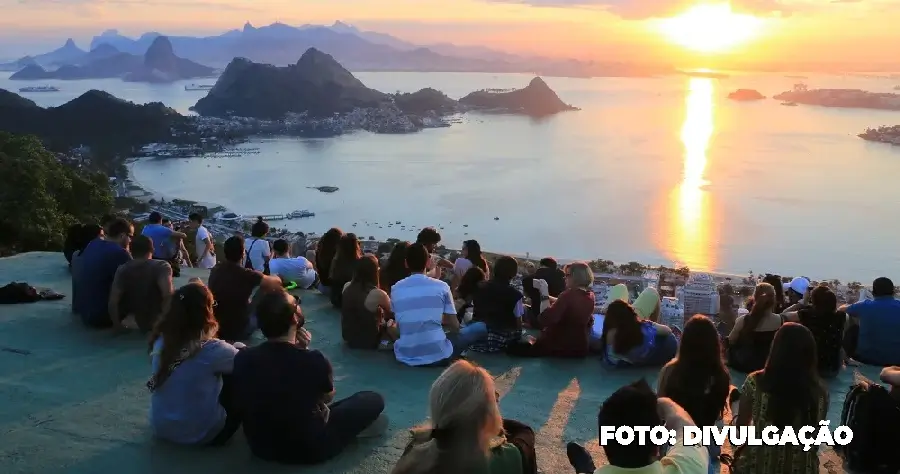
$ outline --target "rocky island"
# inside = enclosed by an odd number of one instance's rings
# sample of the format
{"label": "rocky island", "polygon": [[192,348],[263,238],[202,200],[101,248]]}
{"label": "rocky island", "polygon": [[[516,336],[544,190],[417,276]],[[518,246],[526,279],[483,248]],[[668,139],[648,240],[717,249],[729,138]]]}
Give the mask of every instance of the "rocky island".
{"label": "rocky island", "polygon": [[794,103],[829,107],[893,110],[900,110],[900,94],[890,93],[877,93],[854,89],[809,89],[797,85],[793,90],[780,93],[773,98]]}
{"label": "rocky island", "polygon": [[857,135],[864,140],[869,141],[889,144],[894,145],[900,145],[900,125],[895,125],[893,126],[884,126],[876,128],[869,128],[864,132]]}
{"label": "rocky island", "polygon": [[508,91],[502,91],[484,90],[471,93],[461,99],[460,104],[476,109],[505,113],[522,114],[537,117],[547,116],[566,111],[580,110],[563,102],[541,77],[535,77],[525,88]]}
{"label": "rocky island", "polygon": [[732,100],[739,101],[753,101],[762,100],[766,98],[765,96],[756,90],[752,89],[738,89],[728,94],[728,98]]}
{"label": "rocky island", "polygon": [[176,56],[168,37],[158,36],[144,55],[137,55],[121,52],[111,45],[103,44],[77,58],[69,58],[68,63],[54,70],[47,70],[36,61],[30,63],[9,78],[13,80],[36,80],[57,79],[68,80],[114,78],[118,77],[131,82],[142,82],[163,83],[186,79],[213,76],[213,69]]}

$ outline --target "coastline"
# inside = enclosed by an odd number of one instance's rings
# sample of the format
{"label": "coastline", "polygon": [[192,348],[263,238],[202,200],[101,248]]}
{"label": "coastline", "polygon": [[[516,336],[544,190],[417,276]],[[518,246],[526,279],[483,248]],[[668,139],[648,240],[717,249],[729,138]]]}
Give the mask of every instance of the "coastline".
{"label": "coastline", "polygon": [[128,158],[125,163],[128,174],[125,184],[126,197],[138,200],[146,203],[152,200],[158,201],[163,200],[168,202],[181,201],[189,202],[199,206],[204,206],[211,210],[215,209],[225,212],[232,212],[231,210],[217,203],[201,201],[196,201],[162,193],[155,190],[144,185],[135,178],[133,170],[134,165],[138,160],[149,159],[151,157],[136,157],[134,158]]}

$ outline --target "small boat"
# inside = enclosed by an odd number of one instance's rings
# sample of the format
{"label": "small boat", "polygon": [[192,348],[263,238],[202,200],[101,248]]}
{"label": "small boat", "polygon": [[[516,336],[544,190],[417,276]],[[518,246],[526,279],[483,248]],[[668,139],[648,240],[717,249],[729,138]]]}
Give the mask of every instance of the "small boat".
{"label": "small boat", "polygon": [[211,85],[205,85],[191,84],[185,86],[185,91],[206,91],[210,90],[215,86]]}
{"label": "small boat", "polygon": [[19,88],[19,92],[25,93],[34,92],[58,92],[60,89],[54,86],[31,86],[27,87]]}
{"label": "small boat", "polygon": [[315,213],[312,212],[307,210],[296,210],[287,215],[288,219],[297,218],[303,218],[314,217]]}
{"label": "small boat", "polygon": [[786,106],[797,106],[798,104],[794,102],[782,102],[781,105]]}

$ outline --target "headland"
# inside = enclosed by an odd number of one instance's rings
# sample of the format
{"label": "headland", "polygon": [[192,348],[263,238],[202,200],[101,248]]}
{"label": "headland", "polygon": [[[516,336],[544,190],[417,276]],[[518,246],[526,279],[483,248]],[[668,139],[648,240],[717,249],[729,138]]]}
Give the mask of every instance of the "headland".
{"label": "headland", "polygon": [[783,92],[774,96],[774,99],[801,104],[829,107],[889,110],[900,110],[900,94],[888,93],[878,93],[855,89],[809,89],[795,86],[793,90]]}

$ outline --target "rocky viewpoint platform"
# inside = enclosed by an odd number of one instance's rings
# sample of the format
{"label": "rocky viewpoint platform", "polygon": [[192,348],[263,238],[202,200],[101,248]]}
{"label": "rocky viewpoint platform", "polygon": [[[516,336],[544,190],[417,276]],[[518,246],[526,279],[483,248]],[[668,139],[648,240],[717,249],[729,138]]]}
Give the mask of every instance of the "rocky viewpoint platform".
{"label": "rocky viewpoint platform", "polygon": [[[314,292],[299,292],[315,348],[322,350],[333,362],[338,399],[360,390],[377,390],[385,396],[392,428],[385,437],[362,441],[328,464],[312,467],[279,466],[253,459],[240,431],[225,448],[185,448],[153,440],[147,421],[149,394],[144,384],[150,373],[145,337],[137,333],[121,335],[86,329],[71,315],[69,298],[53,302],[0,306],[0,433],[0,472],[7,474],[44,473],[95,474],[101,472],[187,474],[199,472],[231,472],[335,474],[389,473],[408,439],[408,429],[424,421],[427,415],[427,392],[441,369],[414,369],[399,365],[390,354],[374,354],[346,349],[341,342],[339,315],[325,298]],[[596,413],[601,402],[620,386],[644,376],[655,386],[657,370],[605,371],[597,361],[526,360],[476,354],[471,358],[488,369],[496,377],[504,416],[530,424],[538,434],[537,454],[540,471],[545,474],[572,474],[563,447],[569,441],[585,442],[599,464],[605,461],[597,444]],[[65,294],[71,294],[70,277],[62,254],[37,252],[0,259],[0,286],[12,281],[26,281],[35,287],[48,287]],[[829,418],[836,422],[853,373],[846,371],[830,384],[832,394]],[[834,453],[822,454],[822,473],[845,472]],[[208,271],[185,269],[175,285],[183,285],[192,277],[206,278]],[[861,372],[868,377],[877,377],[878,367],[864,367]],[[743,383],[743,375],[733,374],[735,385]]]}

